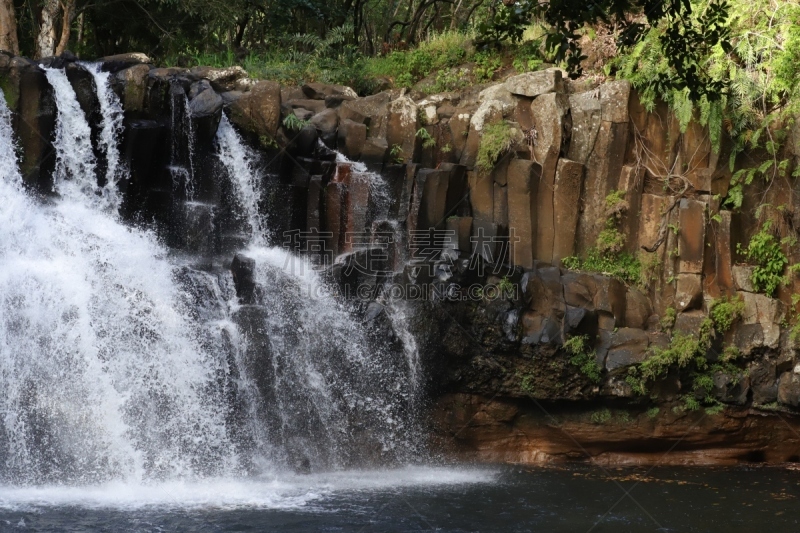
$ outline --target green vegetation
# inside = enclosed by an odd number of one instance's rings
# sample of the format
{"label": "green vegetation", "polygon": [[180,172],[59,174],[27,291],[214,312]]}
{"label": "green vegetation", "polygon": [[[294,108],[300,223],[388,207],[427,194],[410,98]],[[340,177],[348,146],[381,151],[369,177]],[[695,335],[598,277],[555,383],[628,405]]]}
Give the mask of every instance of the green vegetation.
{"label": "green vegetation", "polygon": [[657,417],[661,410],[657,407],[650,407],[646,412],[648,418],[653,419]]}
{"label": "green vegetation", "polygon": [[664,316],[660,319],[660,325],[662,330],[665,331],[671,330],[674,326],[677,318],[677,312],[674,307],[668,307],[665,311]]}
{"label": "green vegetation", "polygon": [[508,277],[505,276],[498,282],[497,287],[500,291],[503,297],[512,297],[514,294],[514,284],[510,281]]}
{"label": "green vegetation", "polygon": [[579,368],[580,372],[587,377],[594,383],[598,383],[601,378],[601,369],[596,360],[594,353],[589,344],[589,337],[585,336],[574,336],[568,339],[564,342],[563,347],[571,356],[570,363]]}
{"label": "green vegetation", "polygon": [[595,424],[604,424],[608,422],[612,419],[612,415],[611,411],[607,408],[603,408],[603,409],[593,412],[590,418],[591,422]]}
{"label": "green vegetation", "polygon": [[[731,0],[728,4],[729,17],[721,22],[727,25],[729,36],[727,45],[719,44],[698,49],[701,56],[699,72],[708,77],[707,85],[718,88],[718,96],[693,94],[691,88],[663,82],[676,74],[671,58],[672,49],[663,45],[663,38],[669,34],[669,25],[664,21],[649,30],[638,44],[608,63],[608,71],[628,80],[639,90],[641,101],[651,111],[659,99],[665,101],[678,116],[681,132],[685,132],[690,122],[695,121],[709,129],[712,148],[718,151],[725,136],[734,142],[729,162],[732,171],[738,154],[745,150],[764,152],[768,160],[753,167],[739,170],[733,174],[726,202],[729,207],[741,208],[744,188],[756,179],[769,181],[790,171],[790,160],[783,153],[790,126],[800,106],[800,3],[788,2]],[[693,14],[687,21],[697,26],[709,8],[720,3],[713,0],[695,0]],[[658,169],[666,174],[674,169]]]}
{"label": "green vegetation", "polygon": [[758,291],[763,292],[768,296],[772,296],[778,288],[787,282],[784,272],[789,262],[781,246],[780,242],[771,231],[771,221],[766,221],[760,231],[753,236],[746,248],[738,245],[738,252],[746,257],[755,264],[751,278],[754,288]]}
{"label": "green vegetation", "polygon": [[[729,330],[742,315],[744,308],[744,302],[738,298],[723,298],[712,301],[709,306],[709,316],[704,319],[700,326],[698,335],[673,334],[668,347],[651,349],[648,357],[641,363],[630,368],[626,380],[636,394],[645,395],[648,390],[648,384],[666,376],[670,369],[676,369],[687,377],[687,382],[694,392],[694,396],[685,396],[684,401],[685,410],[696,410],[701,406],[694,397],[699,395],[707,409],[720,403],[711,395],[714,388],[713,375],[719,372],[727,374],[735,384],[743,371],[734,364],[740,357],[739,350],[733,346],[726,347],[716,363],[709,363],[706,358],[706,352],[710,349],[715,338]],[[662,328],[670,329],[674,323],[676,313],[673,308],[668,308],[662,321]]]}
{"label": "green vegetation", "polygon": [[436,141],[424,127],[420,127],[416,133],[416,137],[420,139],[424,148],[432,148],[436,146]]}
{"label": "green vegetation", "polygon": [[305,127],[311,123],[305,120],[302,120],[293,113],[291,113],[285,117],[282,123],[285,128],[292,131],[297,131],[301,130]]}
{"label": "green vegetation", "polygon": [[571,270],[600,273],[614,277],[627,284],[640,286],[642,281],[642,266],[638,258],[627,252],[622,252],[614,256],[603,256],[595,249],[590,249],[587,253],[586,257],[582,259],[576,256],[570,256],[562,259],[562,266],[567,269]]}
{"label": "green vegetation", "polygon": [[493,169],[497,161],[505,154],[509,152],[518,139],[519,132],[506,121],[500,121],[500,122],[484,125],[476,162],[476,166],[481,172],[488,173]]}

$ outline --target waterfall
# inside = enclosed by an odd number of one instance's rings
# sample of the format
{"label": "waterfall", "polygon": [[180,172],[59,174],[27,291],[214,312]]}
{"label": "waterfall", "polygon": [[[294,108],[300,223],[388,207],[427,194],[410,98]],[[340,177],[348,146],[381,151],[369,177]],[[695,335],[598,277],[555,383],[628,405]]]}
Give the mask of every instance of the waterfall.
{"label": "waterfall", "polygon": [[194,149],[195,135],[191,117],[191,112],[188,98],[181,84],[176,80],[170,80],[171,141],[170,171],[173,179],[173,187],[177,190],[181,190],[184,198],[191,201],[194,196]]}
{"label": "waterfall", "polygon": [[227,170],[239,204],[239,208],[244,211],[249,228],[249,234],[250,242],[257,245],[264,245],[264,222],[259,211],[262,194],[261,178],[256,171],[253,153],[245,146],[238,134],[228,120],[227,116],[223,114],[217,133],[217,139],[219,151],[219,158]]}
{"label": "waterfall", "polygon": [[125,176],[121,160],[118,146],[120,136],[123,130],[123,110],[120,100],[111,88],[109,82],[110,74],[101,70],[102,63],[89,63],[81,65],[93,76],[95,84],[100,110],[102,116],[101,129],[98,143],[106,156],[107,163],[106,176],[107,190],[116,191],[116,183]]}
{"label": "waterfall", "polygon": [[[261,387],[260,419],[265,420],[274,461],[312,469],[339,468],[366,462],[407,460],[416,443],[408,411],[416,385],[408,379],[405,361],[398,346],[389,346],[388,339],[374,339],[368,327],[355,319],[348,308],[337,300],[335,292],[322,279],[314,264],[307,258],[293,255],[283,248],[264,246],[261,234],[253,234],[245,254],[256,263],[255,275],[259,290],[256,304],[262,311],[246,306],[234,311],[245,328],[258,333],[242,334],[240,351],[250,357],[269,357],[272,368],[256,377],[251,371],[250,378],[259,382]],[[252,156],[228,120],[223,117],[217,136],[220,160],[226,168],[237,202],[248,215],[251,229],[262,228],[259,210],[262,177],[255,172]],[[243,368],[254,368],[256,363],[245,356]],[[248,346],[262,346],[255,354]]]}
{"label": "waterfall", "polygon": [[47,70],[59,107],[55,147],[59,161],[58,189],[63,199],[48,207],[29,199],[18,183],[14,154],[8,110],[2,102],[0,115],[0,168],[4,170],[0,186],[3,208],[0,212],[0,391],[0,481],[13,484],[92,483],[110,480],[140,481],[238,474],[241,469],[234,436],[228,427],[227,384],[219,378],[230,374],[229,357],[217,350],[209,350],[189,294],[179,285],[177,268],[167,260],[167,252],[151,234],[124,226],[98,201],[84,117],[62,72]]}

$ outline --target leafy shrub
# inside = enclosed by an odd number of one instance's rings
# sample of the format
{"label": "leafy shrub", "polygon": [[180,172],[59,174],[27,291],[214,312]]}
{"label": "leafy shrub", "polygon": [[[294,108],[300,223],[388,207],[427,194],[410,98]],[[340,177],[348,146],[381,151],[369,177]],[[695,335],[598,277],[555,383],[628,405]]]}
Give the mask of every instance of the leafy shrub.
{"label": "leafy shrub", "polygon": [[562,266],[570,270],[591,272],[598,273],[614,277],[625,283],[632,285],[637,285],[642,280],[642,268],[638,258],[629,253],[624,252],[614,255],[605,255],[595,248],[587,250],[587,256],[583,259],[576,256],[570,256],[562,259]]}
{"label": "leafy shrub", "polygon": [[784,271],[789,262],[781,247],[780,243],[770,230],[772,224],[768,221],[763,225],[761,230],[752,237],[747,247],[737,246],[738,252],[756,264],[751,277],[751,281],[755,289],[760,292],[764,292],[767,296],[772,296],[778,287],[786,283]]}
{"label": "leafy shrub", "polygon": [[564,342],[563,347],[571,356],[570,363],[579,368],[579,370],[593,382],[598,383],[601,378],[601,369],[597,362],[593,352],[589,346],[589,341],[588,336],[575,336],[568,339]]}

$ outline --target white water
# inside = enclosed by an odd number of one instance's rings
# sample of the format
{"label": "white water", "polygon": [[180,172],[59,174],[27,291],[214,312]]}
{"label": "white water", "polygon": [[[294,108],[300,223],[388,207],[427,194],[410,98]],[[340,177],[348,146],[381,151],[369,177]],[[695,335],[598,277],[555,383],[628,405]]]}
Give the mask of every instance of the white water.
{"label": "white water", "polygon": [[249,228],[250,242],[255,245],[266,245],[264,238],[265,221],[260,213],[259,208],[263,193],[261,182],[264,178],[258,174],[255,167],[254,154],[244,144],[241,139],[228,120],[227,116],[223,113],[217,133],[217,137],[219,152],[219,158],[227,170],[236,194],[240,208],[244,211]]}
{"label": "white water", "polygon": [[[0,457],[3,481],[17,483],[67,482],[91,483],[118,479],[132,481],[174,477],[191,477],[237,471],[237,457],[230,453],[222,402],[207,391],[215,370],[225,363],[199,347],[188,312],[181,304],[181,291],[173,280],[174,269],[165,258],[166,252],[151,235],[123,226],[106,208],[85,175],[58,176],[62,200],[52,207],[41,206],[28,199],[13,172],[0,181],[3,208],[0,217],[0,387]],[[59,111],[59,134],[56,145],[64,170],[89,172],[94,159],[84,145],[86,125],[82,113],[71,116]],[[57,101],[74,113],[60,74],[48,70],[48,76],[57,88]],[[12,141],[7,109],[3,101],[0,128],[3,147]],[[0,169],[15,166],[13,151],[0,151]],[[68,126],[80,135],[67,136]]]}
{"label": "white water", "polygon": [[[247,253],[257,261],[257,278],[263,290],[260,303],[267,312],[259,329],[268,334],[269,353],[252,353],[253,338],[242,332],[235,319],[247,310],[234,298],[230,273],[201,272],[175,264],[152,234],[122,225],[115,212],[113,182],[98,188],[87,122],[62,71],[47,70],[59,104],[56,150],[60,161],[56,184],[62,198],[50,207],[31,200],[20,185],[8,108],[0,102],[0,355],[0,484],[0,506],[73,503],[86,506],[207,505],[268,507],[303,505],[327,491],[482,480],[486,476],[425,469],[394,471],[390,478],[380,473],[344,473],[299,477],[285,473],[287,466],[315,471],[371,464],[403,463],[419,451],[407,412],[415,387],[408,377],[410,358],[373,342],[368,333],[332,295],[310,263],[279,248],[260,247],[256,238]],[[247,169],[252,195],[237,187],[243,208],[258,213],[257,181],[237,136],[229,138],[227,166],[237,180],[236,169]],[[258,369],[269,390],[257,386],[253,371]]]}
{"label": "white water", "polygon": [[136,510],[144,508],[213,509],[219,510],[248,509],[298,509],[313,506],[314,502],[337,494],[360,491],[376,491],[395,490],[406,487],[440,487],[495,482],[499,472],[488,469],[461,469],[437,467],[406,467],[401,469],[364,471],[356,470],[306,475],[283,475],[278,478],[253,479],[247,480],[221,479],[200,483],[175,481],[144,485],[136,485],[114,482],[100,485],[68,488],[57,486],[27,487],[0,487],[0,509],[19,511],[34,511],[38,508],[56,506],[79,506],[83,508]]}
{"label": "white water", "polygon": [[81,65],[93,76],[102,117],[101,129],[98,141],[101,148],[105,154],[107,162],[106,175],[106,188],[111,192],[116,193],[116,186],[119,180],[125,178],[125,170],[122,164],[119,149],[119,139],[123,131],[123,109],[120,100],[110,87],[109,80],[110,74],[101,70],[102,62]]}

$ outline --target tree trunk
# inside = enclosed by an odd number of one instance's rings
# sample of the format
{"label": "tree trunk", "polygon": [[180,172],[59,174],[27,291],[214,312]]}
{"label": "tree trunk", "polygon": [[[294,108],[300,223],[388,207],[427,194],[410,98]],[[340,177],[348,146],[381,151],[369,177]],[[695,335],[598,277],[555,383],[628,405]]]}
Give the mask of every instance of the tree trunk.
{"label": "tree trunk", "polygon": [[62,54],[68,47],[71,31],[71,25],[74,19],[75,11],[75,0],[66,0],[61,4],[62,8],[62,27],[60,39],[55,51],[56,56]]}
{"label": "tree trunk", "polygon": [[15,15],[13,0],[0,0],[0,50],[5,50],[19,55],[19,48],[17,32],[17,25]]}
{"label": "tree trunk", "polygon": [[56,43],[56,31],[55,24],[59,9],[59,4],[58,0],[44,0],[41,13],[41,20],[36,41],[35,59],[38,59],[54,55]]}

